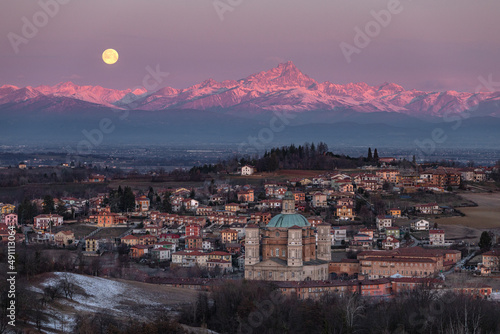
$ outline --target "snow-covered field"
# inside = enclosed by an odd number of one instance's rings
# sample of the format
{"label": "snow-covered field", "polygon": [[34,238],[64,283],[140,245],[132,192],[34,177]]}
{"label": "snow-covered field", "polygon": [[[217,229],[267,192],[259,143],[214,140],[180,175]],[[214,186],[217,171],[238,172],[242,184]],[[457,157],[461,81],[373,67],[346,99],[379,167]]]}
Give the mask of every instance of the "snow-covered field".
{"label": "snow-covered field", "polygon": [[99,313],[103,312],[118,317],[130,317],[140,319],[145,319],[157,312],[172,310],[173,305],[189,302],[197,294],[193,291],[184,289],[172,288],[135,282],[121,281],[72,273],[56,272],[35,286],[30,287],[35,292],[42,293],[45,287],[57,285],[61,279],[67,279],[77,287],[71,300],[63,297],[56,299],[55,303],[49,302],[44,312],[49,319],[43,322],[44,333],[51,333],[70,332],[74,325],[76,315],[83,312]]}
{"label": "snow-covered field", "polygon": [[74,284],[84,290],[84,293],[74,295],[72,300],[66,300],[69,305],[80,311],[95,311],[99,309],[121,313],[128,311],[124,308],[124,304],[127,305],[139,303],[143,305],[156,306],[162,305],[154,300],[149,299],[147,295],[140,293],[137,288],[132,287],[127,284],[103,278],[69,273],[55,272],[56,277],[47,280],[41,284],[45,287],[48,286],[55,286],[65,275]]}

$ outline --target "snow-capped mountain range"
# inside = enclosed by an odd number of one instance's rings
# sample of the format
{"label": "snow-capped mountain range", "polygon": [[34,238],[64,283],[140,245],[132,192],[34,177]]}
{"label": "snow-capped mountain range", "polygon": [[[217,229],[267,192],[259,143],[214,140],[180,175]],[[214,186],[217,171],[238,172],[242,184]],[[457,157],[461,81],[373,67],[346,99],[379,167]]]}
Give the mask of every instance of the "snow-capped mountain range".
{"label": "snow-capped mountain range", "polygon": [[335,84],[328,82],[319,83],[301,72],[290,60],[270,70],[251,75],[241,80],[227,80],[220,82],[210,79],[184,89],[166,87],[150,93],[144,89],[130,90],[117,90],[94,86],[79,86],[69,82],[59,84],[55,86],[21,87],[6,85],[0,87],[0,108],[15,109],[27,108],[61,112],[67,109],[86,106],[141,110],[187,109],[204,110],[226,110],[235,114],[239,112],[260,112],[280,110],[294,112],[305,112],[313,110],[349,110],[355,112],[388,112],[401,113],[413,116],[434,116],[441,117],[473,108],[472,116],[500,116],[500,92],[489,92],[471,93],[451,91],[439,92],[429,92],[414,90],[406,90],[395,83],[386,83],[376,86],[370,86],[364,83]]}

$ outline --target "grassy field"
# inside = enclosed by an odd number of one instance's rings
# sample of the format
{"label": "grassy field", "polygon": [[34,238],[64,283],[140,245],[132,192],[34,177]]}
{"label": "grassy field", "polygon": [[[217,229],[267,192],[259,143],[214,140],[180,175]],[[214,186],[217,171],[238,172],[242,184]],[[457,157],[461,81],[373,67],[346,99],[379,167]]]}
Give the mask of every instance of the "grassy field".
{"label": "grassy field", "polygon": [[89,234],[93,231],[97,229],[97,227],[95,226],[91,226],[79,224],[63,224],[62,226],[55,228],[53,228],[53,232],[58,232],[62,230],[68,230],[72,231],[77,239],[81,239]]}
{"label": "grassy field", "polygon": [[94,235],[94,237],[101,238],[115,238],[119,236],[131,228],[123,227],[112,227],[110,228],[105,228],[101,230]]}
{"label": "grassy field", "polygon": [[400,208],[411,207],[417,204],[430,203],[434,202],[441,206],[450,206],[455,208],[462,207],[474,206],[477,204],[475,202],[454,193],[434,193],[416,192],[418,193],[409,194],[410,198],[401,199],[399,195],[392,195],[383,197],[384,201],[388,204],[389,207],[398,207]]}
{"label": "grassy field", "polygon": [[460,208],[460,211],[466,215],[463,217],[455,217],[439,219],[437,222],[441,225],[460,225],[480,229],[491,229],[500,228],[500,193],[465,193],[460,195],[470,201],[477,203],[478,207],[466,207]]}

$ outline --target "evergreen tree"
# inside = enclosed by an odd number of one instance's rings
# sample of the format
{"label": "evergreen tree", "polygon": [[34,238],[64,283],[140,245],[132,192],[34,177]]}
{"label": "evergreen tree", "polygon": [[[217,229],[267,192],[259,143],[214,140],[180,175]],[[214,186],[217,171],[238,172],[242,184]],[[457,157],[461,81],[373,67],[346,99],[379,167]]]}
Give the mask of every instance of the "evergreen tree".
{"label": "evergreen tree", "polygon": [[149,198],[151,205],[154,201],[154,192],[153,187],[150,187],[149,190],[147,197]]}
{"label": "evergreen tree", "polygon": [[133,190],[129,187],[125,187],[123,194],[120,201],[120,208],[122,212],[129,211],[134,211],[135,209],[135,196],[132,191]]}
{"label": "evergreen tree", "polygon": [[480,237],[480,240],[478,244],[481,250],[486,251],[490,249],[492,245],[492,237],[489,231],[483,231]]}
{"label": "evergreen tree", "polygon": [[371,148],[370,146],[368,150],[367,161],[372,161],[373,158]]}
{"label": "evergreen tree", "polygon": [[162,204],[161,210],[162,212],[171,213],[172,211],[172,206],[170,200],[171,193],[170,192],[166,192],[164,196],[164,198]]}
{"label": "evergreen tree", "polygon": [[373,158],[373,160],[378,162],[379,158],[377,149],[375,147]]}
{"label": "evergreen tree", "polygon": [[216,190],[215,186],[215,182],[213,178],[210,183],[209,189],[209,193],[211,194],[215,194]]}
{"label": "evergreen tree", "polygon": [[64,204],[63,205],[62,203],[57,206],[56,213],[61,216],[66,217],[67,215],[67,210]]}
{"label": "evergreen tree", "polygon": [[55,210],[55,205],[53,197],[49,195],[45,195],[43,201],[43,213],[45,214],[49,214],[54,212]]}
{"label": "evergreen tree", "polygon": [[38,210],[36,206],[36,204],[32,203],[26,198],[24,198],[21,204],[20,203],[17,209],[17,213],[19,218],[19,222],[22,223],[31,223],[33,222],[33,218],[38,214]]}

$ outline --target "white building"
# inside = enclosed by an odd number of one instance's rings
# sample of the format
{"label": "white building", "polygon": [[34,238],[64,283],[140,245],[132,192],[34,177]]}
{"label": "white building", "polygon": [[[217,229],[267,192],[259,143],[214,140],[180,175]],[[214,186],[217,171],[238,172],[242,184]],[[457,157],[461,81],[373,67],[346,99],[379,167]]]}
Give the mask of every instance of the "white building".
{"label": "white building", "polygon": [[429,231],[429,245],[434,246],[444,246],[445,244],[445,232],[444,230],[432,229],[430,230]]}
{"label": "white building", "polygon": [[215,241],[209,240],[203,240],[202,243],[202,247],[203,251],[213,251],[215,247],[214,242]]}
{"label": "white building", "polygon": [[380,231],[387,228],[392,227],[393,219],[391,216],[385,216],[381,215],[376,217],[376,225],[378,230]]}
{"label": "white building", "polygon": [[400,247],[400,243],[399,240],[391,236],[389,236],[384,240],[382,242],[382,248],[386,250],[392,250]]}
{"label": "white building", "polygon": [[63,217],[58,215],[52,214],[42,214],[35,217],[34,218],[34,228],[39,229],[45,229],[43,230],[49,229],[49,224],[52,224],[52,226],[59,226],[63,224]]}
{"label": "white building", "polygon": [[410,224],[412,229],[416,231],[424,231],[429,230],[430,224],[430,222],[424,219],[419,219],[412,221]]}
{"label": "white building", "polygon": [[150,251],[152,258],[158,261],[166,261],[171,259],[172,250],[171,249],[161,248],[155,248]]}
{"label": "white building", "polygon": [[248,165],[246,165],[241,168],[241,176],[250,175],[254,174],[255,170],[255,167]]}
{"label": "white building", "polygon": [[342,240],[346,241],[347,237],[347,227],[341,226],[335,226],[333,227],[332,240],[332,244],[339,244],[343,241]]}

